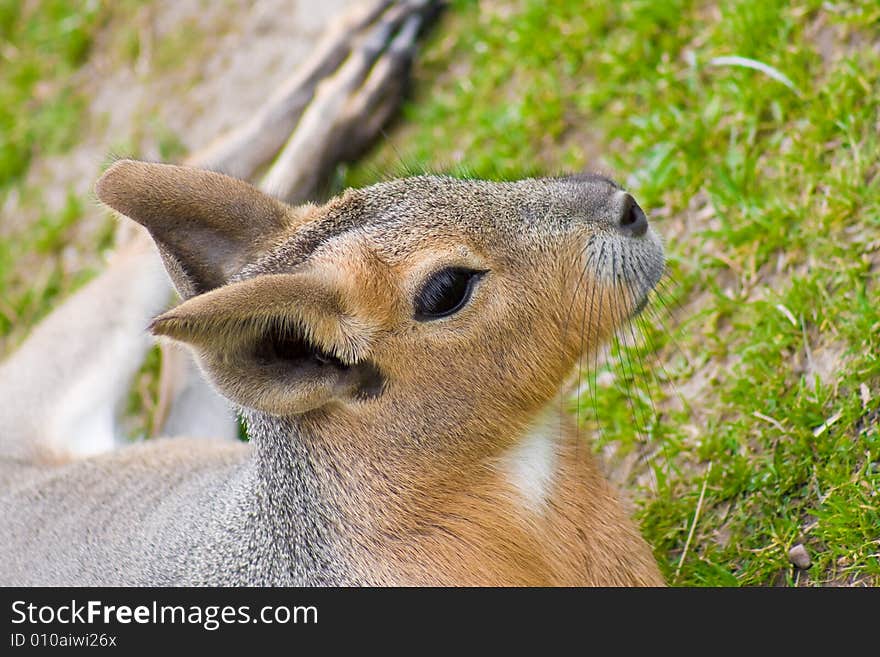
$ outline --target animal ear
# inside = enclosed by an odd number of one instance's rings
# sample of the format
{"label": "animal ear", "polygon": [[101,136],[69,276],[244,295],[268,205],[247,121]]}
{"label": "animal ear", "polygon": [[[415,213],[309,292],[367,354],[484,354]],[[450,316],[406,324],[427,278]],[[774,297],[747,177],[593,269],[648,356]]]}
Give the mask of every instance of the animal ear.
{"label": "animal ear", "polygon": [[290,223],[293,208],[264,194],[247,183],[215,172],[179,166],[122,160],[112,165],[96,183],[95,192],[100,201],[147,228],[157,245],[176,288],[184,299],[218,288],[236,273],[278,233]]}
{"label": "animal ear", "polygon": [[235,403],[278,415],[300,414],[334,401],[358,400],[378,395],[385,384],[380,371],[370,360],[369,354],[375,329],[347,309],[345,294],[331,278],[313,273],[297,273],[260,276],[221,287],[190,299],[155,319],[150,327],[153,333],[186,343],[194,349],[205,372],[221,393]]}

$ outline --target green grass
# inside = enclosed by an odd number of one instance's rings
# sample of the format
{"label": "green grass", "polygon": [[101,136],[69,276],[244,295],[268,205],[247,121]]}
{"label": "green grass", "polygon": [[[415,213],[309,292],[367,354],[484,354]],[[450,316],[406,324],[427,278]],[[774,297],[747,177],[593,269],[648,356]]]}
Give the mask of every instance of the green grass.
{"label": "green grass", "polygon": [[0,192],[4,190],[26,171],[33,155],[61,151],[75,142],[84,102],[69,77],[87,58],[95,31],[104,17],[99,2],[72,3],[65,0],[44,0],[38,3],[24,3],[19,0],[0,0],[0,64],[2,71],[0,78]]}
{"label": "green grass", "polygon": [[[65,264],[64,251],[69,241],[71,232],[82,218],[84,210],[83,201],[72,192],[68,192],[64,207],[57,213],[41,212],[36,221],[28,224],[0,241],[0,335],[13,343],[23,338],[29,328],[45,315],[61,298],[87,281],[95,272],[88,270],[70,270]],[[112,243],[113,223],[108,221],[99,232],[92,247],[99,251],[106,248]]]}
{"label": "green grass", "polygon": [[[38,3],[23,3],[16,0],[0,0],[0,204],[11,193],[27,195],[20,182],[34,157],[64,151],[76,142],[85,101],[69,77],[88,57],[94,32],[103,18],[98,3],[72,3],[61,0],[48,0]],[[65,272],[61,254],[71,228],[82,216],[82,200],[68,192],[66,204],[59,213],[49,213],[40,208],[36,222],[12,229],[5,225],[0,247],[0,336],[14,343],[62,296],[88,277],[88,272]],[[3,217],[3,223],[14,221],[14,217]]]}
{"label": "green grass", "polygon": [[[133,6],[133,2],[113,3],[95,1],[71,3],[65,0],[44,0],[28,3],[17,0],[0,0],[0,207],[11,194],[17,197],[19,207],[26,207],[34,219],[26,222],[15,216],[2,216],[0,247],[0,354],[21,340],[29,329],[62,298],[87,280],[94,272],[71,267],[64,256],[73,236],[91,201],[67,189],[65,202],[59,210],[49,210],[43,200],[41,190],[28,188],[24,179],[34,159],[64,152],[81,139],[87,100],[79,90],[74,74],[88,59],[96,34],[122,6]],[[109,219],[97,227],[88,248],[97,252],[112,244],[112,224]]]}
{"label": "green grass", "polygon": [[[880,584],[880,212],[880,6],[873,2],[849,3],[747,1],[719,3],[631,1],[615,3],[558,0],[551,2],[456,2],[420,55],[413,96],[396,131],[362,163],[346,172],[343,184],[360,184],[418,169],[451,170],[497,179],[599,167],[626,183],[666,237],[671,273],[653,307],[638,323],[645,339],[639,348],[616,345],[601,384],[580,398],[577,413],[596,436],[596,448],[640,456],[639,465],[624,475],[623,485],[636,494],[640,524],[670,582],[685,585],[748,585],[846,583]],[[723,55],[751,58],[786,75],[793,88],[751,68],[712,63]],[[812,567],[800,572],[789,564],[788,549],[803,542],[812,557]]]}
{"label": "green grass", "polygon": [[[8,353],[49,310],[95,274],[101,253],[113,245],[115,221],[95,208],[92,195],[64,189],[62,206],[45,201],[44,190],[26,178],[35,163],[65,153],[85,138],[106,132],[106,116],[90,116],[86,94],[97,72],[80,75],[101,36],[102,66],[135,67],[141,50],[140,40],[151,9],[141,0],[89,0],[85,2],[0,0],[0,208],[4,208],[0,221],[0,357]],[[132,117],[128,135],[107,140],[106,152],[137,157],[142,143],[154,143],[160,157],[168,161],[178,160],[186,151],[179,137],[148,111]],[[165,76],[185,51],[197,58],[196,44],[204,43],[204,34],[189,20],[152,45],[149,76]],[[81,175],[92,181],[100,171],[81,171]]]}
{"label": "green grass", "polygon": [[[339,185],[359,185],[418,169],[445,170],[498,179],[600,168],[628,185],[666,239],[671,274],[638,325],[644,337],[640,347],[616,346],[572,408],[609,458],[622,486],[636,498],[638,520],[670,582],[683,585],[880,584],[880,168],[880,7],[874,2],[728,2],[552,0],[453,2],[419,54],[412,97],[388,138],[360,164],[341,170]],[[83,106],[66,79],[88,56],[91,42],[107,19],[107,2],[76,8],[64,2],[22,3],[0,0],[0,41],[11,43],[0,54],[0,197],[19,186],[34,157],[72,145]],[[0,243],[0,337],[20,336],[88,273],[65,271],[62,253],[85,208],[84,201],[71,196],[62,212],[44,214]],[[711,62],[724,55],[751,58],[787,76],[792,88],[757,70]],[[135,60],[140,52],[137,30],[122,27],[115,46],[121,59]],[[796,571],[786,555],[795,543],[804,543],[813,559],[808,571]],[[167,157],[180,155],[180,142],[157,127]],[[137,386],[149,391],[158,356],[154,351]],[[133,409],[143,408],[150,391],[133,396]],[[110,229],[92,248],[110,243]],[[23,270],[22,261],[44,263]],[[639,457],[627,470],[627,455]]]}

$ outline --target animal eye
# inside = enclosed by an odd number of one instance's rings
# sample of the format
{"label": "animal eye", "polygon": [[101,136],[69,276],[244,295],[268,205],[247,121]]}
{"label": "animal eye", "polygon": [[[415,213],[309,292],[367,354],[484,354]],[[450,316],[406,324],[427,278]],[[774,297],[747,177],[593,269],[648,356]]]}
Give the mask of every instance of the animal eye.
{"label": "animal eye", "polygon": [[475,284],[485,272],[461,268],[445,268],[432,275],[425,283],[415,299],[415,318],[420,321],[426,321],[451,315],[458,311],[468,302]]}

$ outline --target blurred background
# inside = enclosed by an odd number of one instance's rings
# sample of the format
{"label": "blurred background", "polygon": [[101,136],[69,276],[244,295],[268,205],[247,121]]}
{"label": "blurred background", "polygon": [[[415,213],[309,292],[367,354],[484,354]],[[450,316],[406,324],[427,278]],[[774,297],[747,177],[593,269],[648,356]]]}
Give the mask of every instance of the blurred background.
{"label": "blurred background", "polygon": [[[430,29],[416,57],[408,101],[378,143],[361,161],[336,168],[329,191],[422,170],[501,179],[594,169],[618,179],[636,196],[666,240],[670,272],[650,307],[585,376],[570,405],[632,507],[670,582],[682,585],[880,585],[880,53],[880,5],[874,0],[848,2],[802,1],[570,0],[455,0]],[[114,238],[115,220],[97,207],[89,189],[112,154],[176,162],[250,116],[309,53],[330,21],[355,0],[0,1],[0,358],[21,341],[36,321],[97,271]],[[145,431],[155,391],[156,350],[132,392],[133,431]]]}

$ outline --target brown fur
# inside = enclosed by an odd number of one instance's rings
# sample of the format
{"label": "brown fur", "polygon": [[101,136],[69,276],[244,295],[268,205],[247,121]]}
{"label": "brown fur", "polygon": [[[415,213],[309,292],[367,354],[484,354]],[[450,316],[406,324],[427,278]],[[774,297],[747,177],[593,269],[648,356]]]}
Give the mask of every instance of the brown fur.
{"label": "brown fur", "polygon": [[[189,546],[136,575],[124,569],[121,581],[156,583],[305,583],[539,585],[661,585],[663,580],[647,546],[560,408],[559,396],[579,361],[635,312],[662,272],[662,249],[652,231],[636,233],[630,227],[632,199],[609,180],[597,176],[498,183],[423,176],[351,191],[323,206],[287,207],[236,179],[193,169],[125,161],[114,164],[97,185],[98,198],[146,227],[156,241],[184,302],[154,320],[152,331],[192,346],[212,384],[238,407],[250,425],[251,447],[231,449],[228,465],[213,465],[210,445],[190,454],[164,441],[139,448],[129,460],[105,456],[113,478],[128,466],[143,472],[146,463],[163,468],[170,508],[189,510],[153,520],[166,544]],[[450,317],[429,321],[414,320],[414,298],[431,273],[452,265],[485,272],[467,304]],[[276,333],[297,348],[287,357],[279,356]],[[219,512],[198,505],[223,490]],[[143,538],[121,540],[142,555]],[[156,463],[163,449],[175,452],[174,462]],[[533,438],[538,455],[516,451]],[[178,502],[180,486],[187,486],[191,500]]]}

